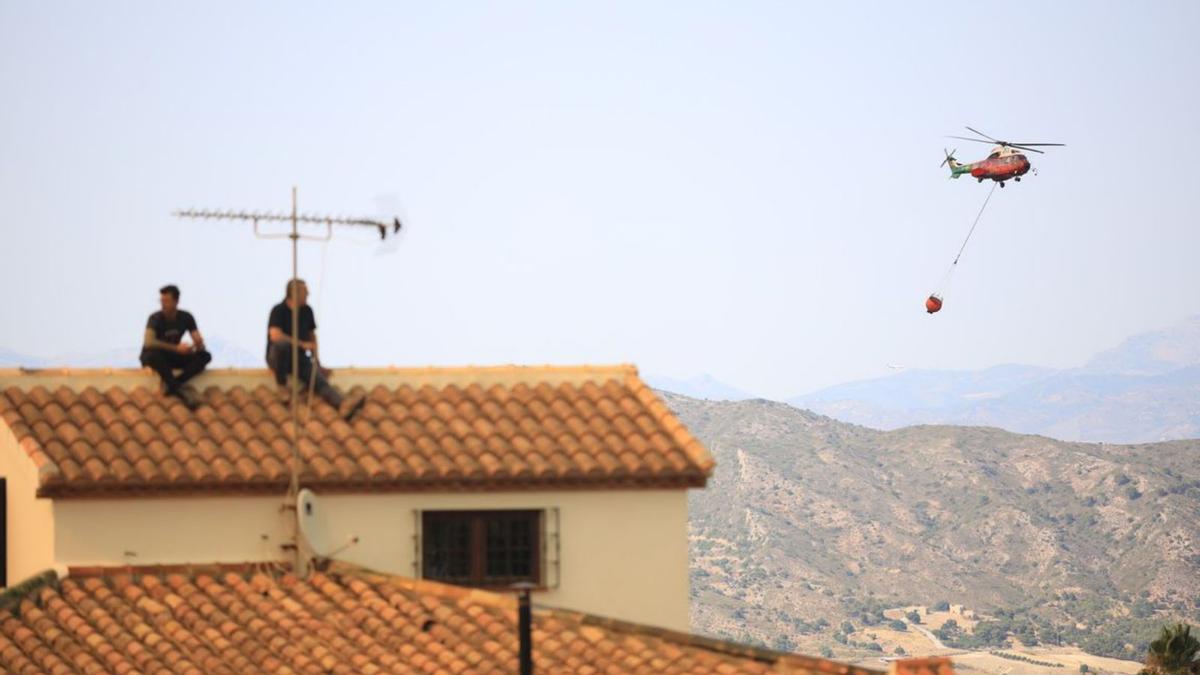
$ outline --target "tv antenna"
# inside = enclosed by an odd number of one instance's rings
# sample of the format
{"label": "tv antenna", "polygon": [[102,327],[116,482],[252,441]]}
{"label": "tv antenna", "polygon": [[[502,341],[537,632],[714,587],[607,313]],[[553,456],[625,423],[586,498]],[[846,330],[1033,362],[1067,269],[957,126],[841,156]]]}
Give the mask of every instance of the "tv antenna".
{"label": "tv antenna", "polygon": [[[326,242],[332,239],[334,226],[365,227],[377,230],[381,239],[398,234],[403,226],[397,216],[389,224],[375,219],[298,213],[297,205],[297,188],[292,186],[291,214],[274,212],[189,209],[173,211],[172,215],[182,218],[214,220],[251,221],[255,236],[262,239],[291,239],[292,279],[288,294],[294,293],[298,280],[298,247],[301,240]],[[291,541],[283,546],[292,552],[294,572],[302,577],[308,574],[308,559],[301,550],[302,538],[301,515],[298,511],[299,479],[302,461],[299,449],[300,435],[299,410],[299,306],[292,311],[290,399],[291,432],[290,437],[291,453],[289,486],[283,509],[293,511]],[[291,222],[290,233],[263,233],[259,227],[260,222]],[[300,235],[299,223],[326,226],[325,236]],[[313,369],[320,365],[313,363]]]}

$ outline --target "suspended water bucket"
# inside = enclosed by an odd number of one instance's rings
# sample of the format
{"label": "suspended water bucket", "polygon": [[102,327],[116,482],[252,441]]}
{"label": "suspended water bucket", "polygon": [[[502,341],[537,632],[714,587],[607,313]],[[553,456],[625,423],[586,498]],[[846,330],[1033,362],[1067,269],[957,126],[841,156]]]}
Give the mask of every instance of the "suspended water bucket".
{"label": "suspended water bucket", "polygon": [[937,294],[933,294],[929,296],[925,302],[927,313],[932,314],[940,311],[943,305],[942,299]]}

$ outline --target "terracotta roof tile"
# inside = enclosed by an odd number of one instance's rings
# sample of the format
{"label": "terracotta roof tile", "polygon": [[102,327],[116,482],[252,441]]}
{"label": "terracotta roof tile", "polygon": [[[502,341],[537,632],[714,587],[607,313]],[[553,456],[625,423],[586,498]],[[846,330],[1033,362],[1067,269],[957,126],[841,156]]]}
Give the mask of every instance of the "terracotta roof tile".
{"label": "terracotta roof tile", "polygon": [[[517,659],[516,608],[513,598],[477,590],[374,574],[341,565],[305,580],[273,571],[265,564],[217,568],[74,568],[65,580],[43,577],[17,597],[0,596],[0,603],[17,610],[0,618],[0,671],[15,673],[119,673],[144,672],[201,673],[411,673],[415,672],[514,673]],[[534,666],[539,673],[842,673],[848,675],[876,675],[874,671],[565,611],[534,608]]]}
{"label": "terracotta roof tile", "polygon": [[892,662],[888,671],[890,675],[953,675],[954,671],[951,659],[947,657],[929,657],[906,659]]}
{"label": "terracotta roof tile", "polygon": [[[494,369],[420,369],[410,382],[403,374],[358,387],[370,400],[351,425],[343,421],[333,409],[319,400],[301,410],[302,483],[331,490],[406,490],[477,487],[491,489],[621,486],[670,487],[702,486],[713,468],[711,457],[628,366],[568,376],[571,369],[512,369],[513,376],[497,377]],[[291,416],[269,377],[229,372],[228,377],[240,377],[231,387],[208,386],[202,395],[206,404],[194,412],[159,394],[144,378],[129,386],[130,373],[83,374],[78,388],[69,373],[50,387],[20,375],[3,377],[0,418],[42,470],[40,493],[47,496],[214,490],[269,491],[283,488],[290,459]]]}

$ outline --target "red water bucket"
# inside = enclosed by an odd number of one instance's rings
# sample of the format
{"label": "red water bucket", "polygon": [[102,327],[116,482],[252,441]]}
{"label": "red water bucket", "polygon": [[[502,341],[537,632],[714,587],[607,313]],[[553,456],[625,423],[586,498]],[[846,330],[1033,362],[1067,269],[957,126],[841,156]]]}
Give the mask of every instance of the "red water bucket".
{"label": "red water bucket", "polygon": [[941,310],[943,304],[942,299],[936,295],[930,295],[925,302],[925,306],[928,313],[933,314]]}

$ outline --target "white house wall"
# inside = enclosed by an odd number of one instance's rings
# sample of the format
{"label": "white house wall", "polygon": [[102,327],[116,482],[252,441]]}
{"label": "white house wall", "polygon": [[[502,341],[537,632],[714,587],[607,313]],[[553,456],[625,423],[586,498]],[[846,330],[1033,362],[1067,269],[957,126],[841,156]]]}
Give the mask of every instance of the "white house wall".
{"label": "white house wall", "polygon": [[[415,512],[433,510],[558,509],[561,563],[559,587],[537,594],[536,603],[688,631],[688,560],[686,491],[681,489],[438,494],[367,494],[319,495],[318,503],[331,544],[339,545],[355,534],[360,540],[336,558],[388,573],[413,576]],[[58,563],[69,565],[133,565],[255,561],[282,559],[280,547],[291,531],[279,497],[216,497],[60,500],[54,503],[53,547]],[[555,583],[553,568],[544,570],[546,582]],[[555,558],[554,544],[550,541],[547,563]]]}
{"label": "white house wall", "polygon": [[6,478],[7,494],[7,583],[12,585],[53,566],[55,560],[54,551],[55,528],[50,500],[36,498],[38,469],[7,426],[0,422],[0,477]]}

